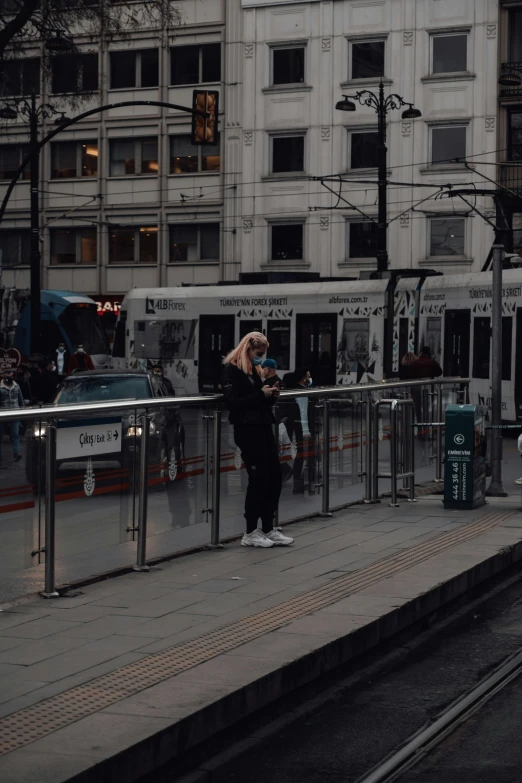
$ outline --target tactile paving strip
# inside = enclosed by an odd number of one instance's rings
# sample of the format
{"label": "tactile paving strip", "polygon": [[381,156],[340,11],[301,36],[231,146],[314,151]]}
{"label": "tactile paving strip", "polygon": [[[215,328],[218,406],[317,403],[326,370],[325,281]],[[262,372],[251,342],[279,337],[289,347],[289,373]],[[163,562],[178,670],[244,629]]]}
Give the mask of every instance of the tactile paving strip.
{"label": "tactile paving strip", "polygon": [[279,604],[199,637],[154,654],[48,699],[34,706],[22,709],[0,720],[0,756],[8,753],[173,676],[196,666],[256,638],[278,629],[292,621],[343,599],[397,573],[408,569],[448,549],[490,530],[511,516],[513,512],[485,514],[476,521],[394,554],[372,564],[337,578],[322,586],[300,594]]}

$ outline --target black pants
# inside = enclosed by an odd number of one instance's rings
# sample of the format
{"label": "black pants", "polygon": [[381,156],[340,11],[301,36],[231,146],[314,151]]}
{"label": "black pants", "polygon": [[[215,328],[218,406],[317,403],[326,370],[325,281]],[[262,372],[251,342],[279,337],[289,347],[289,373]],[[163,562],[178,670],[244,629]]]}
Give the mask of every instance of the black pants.
{"label": "black pants", "polygon": [[234,426],[234,438],[236,445],[240,448],[243,461],[246,467],[249,478],[245,503],[246,532],[250,533],[257,528],[259,518],[261,518],[263,531],[267,533],[271,531],[281,492],[282,481],[278,450],[271,426],[267,425]]}

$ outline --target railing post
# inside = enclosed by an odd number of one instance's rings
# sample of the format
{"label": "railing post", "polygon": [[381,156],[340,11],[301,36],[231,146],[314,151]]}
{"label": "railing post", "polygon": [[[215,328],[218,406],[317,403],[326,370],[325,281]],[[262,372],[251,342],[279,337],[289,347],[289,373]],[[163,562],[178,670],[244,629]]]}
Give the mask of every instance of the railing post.
{"label": "railing post", "polygon": [[146,563],[147,516],[148,494],[148,452],[149,430],[149,420],[146,410],[140,417],[141,434],[140,441],[140,478],[138,512],[137,562],[133,569],[137,571],[148,571],[150,570]]}
{"label": "railing post", "polygon": [[[443,481],[442,472],[442,426],[437,426],[436,429],[436,476],[435,481],[439,483]],[[442,425],[443,407],[443,393],[442,384],[437,384],[437,424]]]}
{"label": "railing post", "polygon": [[[365,494],[364,503],[371,503],[375,501],[376,495],[373,491],[373,487],[372,466],[373,462],[372,457],[372,402],[370,394],[367,394],[366,401],[366,428],[365,451]],[[362,427],[361,429],[361,440],[362,438]]]}
{"label": "railing post", "polygon": [[410,457],[410,461],[405,472],[411,472],[412,474],[409,479],[410,483],[409,487],[410,493],[408,500],[410,502],[416,502],[415,493],[415,437],[413,424],[414,418],[414,404],[413,400],[409,400],[411,404],[406,405],[407,413],[408,432],[406,436],[406,440],[409,444]]}
{"label": "railing post", "polygon": [[391,433],[390,455],[391,469],[391,500],[390,507],[396,507],[400,504],[397,503],[397,402],[393,400],[390,407]]}
{"label": "railing post", "polygon": [[45,587],[41,595],[46,598],[55,598],[60,596],[55,587],[55,483],[56,461],[56,420],[49,420],[46,427],[46,460],[45,469],[46,483],[45,512]]}
{"label": "railing post", "polygon": [[223,545],[220,542],[220,469],[221,443],[221,430],[222,416],[220,408],[215,408],[213,415],[213,438],[212,461],[212,497],[211,520],[211,540],[209,549],[222,549]]}
{"label": "railing post", "polygon": [[329,510],[329,485],[330,463],[330,410],[329,401],[326,397],[323,401],[323,440],[322,463],[322,507],[321,516],[331,517],[332,513]]}
{"label": "railing post", "polygon": [[379,441],[378,437],[379,415],[379,404],[374,404],[373,427],[372,433],[373,437],[373,445],[372,464],[371,468],[372,472],[371,478],[372,482],[372,499],[376,501],[378,498],[378,482],[379,462],[378,458],[379,454]]}

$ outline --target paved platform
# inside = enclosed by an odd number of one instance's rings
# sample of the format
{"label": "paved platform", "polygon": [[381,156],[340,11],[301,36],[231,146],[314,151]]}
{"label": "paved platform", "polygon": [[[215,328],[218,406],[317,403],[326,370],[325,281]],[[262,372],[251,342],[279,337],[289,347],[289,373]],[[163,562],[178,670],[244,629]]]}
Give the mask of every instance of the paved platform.
{"label": "paved platform", "polygon": [[296,539],[293,548],[247,549],[234,542],[221,551],[204,551],[181,557],[146,573],[133,573],[84,587],[74,595],[53,600],[33,599],[4,607],[0,614],[0,780],[4,783],[61,783],[65,781],[129,783],[171,761],[174,769],[177,758],[245,716],[354,657],[522,559],[522,515],[518,496],[499,500],[472,511],[445,511],[440,497],[426,497],[391,509],[386,500],[377,505],[355,505],[328,518],[313,518],[284,527]]}

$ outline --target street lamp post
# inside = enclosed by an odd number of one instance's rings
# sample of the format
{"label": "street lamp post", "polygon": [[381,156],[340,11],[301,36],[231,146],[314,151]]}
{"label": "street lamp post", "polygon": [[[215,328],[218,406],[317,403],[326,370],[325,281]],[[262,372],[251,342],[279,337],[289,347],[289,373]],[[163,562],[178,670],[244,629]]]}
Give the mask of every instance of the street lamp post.
{"label": "street lamp post", "polygon": [[397,110],[405,106],[409,106],[402,114],[402,119],[414,119],[421,116],[421,112],[397,94],[392,94],[386,97],[384,95],[384,86],[381,80],[377,94],[369,90],[362,90],[352,95],[344,95],[343,100],[336,103],[336,109],[343,111],[356,111],[356,104],[352,101],[356,101],[362,106],[367,106],[374,109],[377,115],[378,151],[377,161],[378,173],[378,207],[377,262],[378,273],[386,272],[388,268],[387,232],[388,225],[387,216],[387,158],[386,135],[386,116],[390,110]]}

